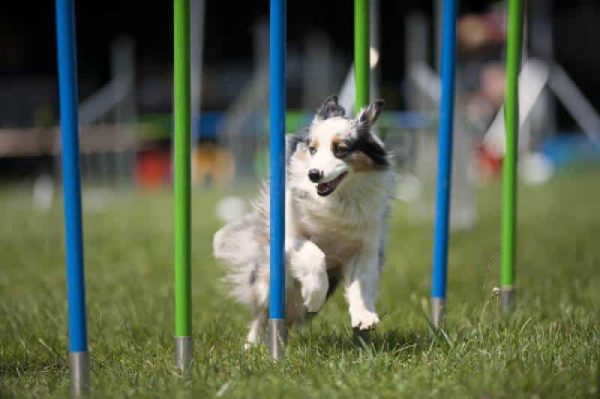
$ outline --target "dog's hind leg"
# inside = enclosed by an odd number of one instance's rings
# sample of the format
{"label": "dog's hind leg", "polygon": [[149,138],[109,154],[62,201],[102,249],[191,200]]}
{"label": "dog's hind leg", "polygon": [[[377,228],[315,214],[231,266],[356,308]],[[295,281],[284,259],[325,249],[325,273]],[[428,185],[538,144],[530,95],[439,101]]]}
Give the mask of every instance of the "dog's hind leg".
{"label": "dog's hind leg", "polygon": [[260,263],[255,267],[256,273],[252,281],[253,289],[253,302],[251,307],[254,318],[250,324],[249,330],[244,348],[247,349],[259,343],[266,324],[268,311],[269,299],[269,281],[268,264]]}
{"label": "dog's hind leg", "polygon": [[250,324],[246,342],[244,345],[244,349],[248,349],[256,345],[260,342],[261,336],[263,332],[267,317],[267,311],[263,308],[259,308],[255,314],[255,317]]}

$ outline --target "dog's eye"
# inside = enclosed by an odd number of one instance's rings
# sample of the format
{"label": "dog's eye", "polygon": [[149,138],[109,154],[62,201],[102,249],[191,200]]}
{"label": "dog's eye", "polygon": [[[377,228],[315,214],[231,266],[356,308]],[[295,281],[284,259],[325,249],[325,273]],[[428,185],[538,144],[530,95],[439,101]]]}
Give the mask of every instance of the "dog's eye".
{"label": "dog's eye", "polygon": [[336,157],[343,157],[348,154],[349,150],[349,147],[345,144],[336,144],[335,146],[334,144],[333,152]]}
{"label": "dog's eye", "polygon": [[314,155],[317,151],[316,147],[311,146],[310,148],[309,146],[309,151],[311,155]]}

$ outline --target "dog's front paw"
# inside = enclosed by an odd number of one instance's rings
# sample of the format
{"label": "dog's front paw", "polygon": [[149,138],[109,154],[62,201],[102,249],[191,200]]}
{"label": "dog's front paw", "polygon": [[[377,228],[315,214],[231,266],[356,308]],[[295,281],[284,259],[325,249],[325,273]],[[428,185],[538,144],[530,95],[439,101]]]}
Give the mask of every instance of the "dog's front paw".
{"label": "dog's front paw", "polygon": [[301,292],[305,307],[306,307],[308,312],[314,313],[320,310],[326,302],[328,289],[328,281],[326,273],[315,273],[303,276],[299,279],[301,284]]}
{"label": "dog's front paw", "polygon": [[300,248],[294,251],[291,255],[290,262],[292,275],[297,279],[300,284],[302,298],[307,311],[312,313],[319,311],[326,301],[329,284],[326,268],[326,263],[325,254],[313,243],[309,241],[305,241]]}
{"label": "dog's front paw", "polygon": [[376,313],[365,310],[360,311],[351,313],[351,323],[352,327],[361,330],[369,330],[374,329],[379,322],[380,321],[378,316]]}

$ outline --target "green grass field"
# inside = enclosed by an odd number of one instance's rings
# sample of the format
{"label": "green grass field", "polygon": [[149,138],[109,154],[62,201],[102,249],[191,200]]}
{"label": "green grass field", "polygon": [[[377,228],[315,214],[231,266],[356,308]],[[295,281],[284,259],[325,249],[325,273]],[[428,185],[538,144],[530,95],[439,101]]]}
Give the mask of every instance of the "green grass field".
{"label": "green grass field", "polygon": [[[172,199],[168,193],[138,195],[132,192],[105,198],[101,208],[90,196],[85,197],[85,251],[93,397],[289,397],[293,398],[404,397],[471,397],[475,398],[550,397],[599,397],[600,374],[600,170],[565,173],[542,187],[522,187],[519,202],[518,308],[511,319],[502,318],[492,289],[498,285],[500,222],[500,188],[497,184],[478,193],[479,221],[475,230],[453,234],[450,253],[449,312],[445,331],[435,336],[428,326],[426,309],[429,294],[432,226],[409,224],[405,204],[396,204],[391,238],[378,308],[383,322],[366,345],[353,339],[342,295],[339,291],[310,325],[291,333],[286,361],[273,364],[264,348],[243,352],[242,347],[248,314],[228,298],[220,279],[222,272],[211,255],[212,234],[219,226],[214,210],[217,193],[193,193],[193,322],[195,345],[195,363],[190,378],[181,378],[172,366]],[[0,397],[64,397],[68,391],[68,377],[62,205],[59,201],[49,213],[32,210],[29,192],[6,189],[0,193]]]}

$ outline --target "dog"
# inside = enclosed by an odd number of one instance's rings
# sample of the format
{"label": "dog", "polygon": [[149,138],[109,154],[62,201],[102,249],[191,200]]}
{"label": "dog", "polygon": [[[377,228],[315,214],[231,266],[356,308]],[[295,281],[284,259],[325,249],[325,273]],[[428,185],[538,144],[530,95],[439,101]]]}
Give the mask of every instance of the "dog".
{"label": "dog", "polygon": [[[383,143],[371,130],[383,108],[383,100],[374,101],[360,111],[355,119],[347,116],[335,95],[325,100],[308,128],[290,137],[286,143],[287,161],[285,207],[286,324],[300,323],[321,309],[338,284],[343,281],[352,327],[359,330],[371,330],[380,322],[376,307],[380,274],[384,259],[388,212],[395,181],[390,154],[386,150]],[[253,204],[251,212],[241,219],[227,224],[215,234],[213,244],[214,256],[227,266],[226,280],[230,283],[232,296],[250,309],[253,315],[246,341],[246,348],[258,343],[267,320],[269,296],[269,192],[266,183]]]}

